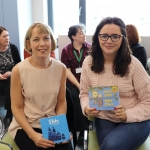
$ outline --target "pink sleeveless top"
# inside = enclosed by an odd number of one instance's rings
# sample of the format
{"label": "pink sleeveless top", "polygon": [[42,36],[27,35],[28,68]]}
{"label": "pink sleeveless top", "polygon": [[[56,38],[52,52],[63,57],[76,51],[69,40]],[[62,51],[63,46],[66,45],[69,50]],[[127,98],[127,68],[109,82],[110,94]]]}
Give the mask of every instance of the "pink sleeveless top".
{"label": "pink sleeveless top", "polygon": [[[32,66],[28,60],[29,59],[26,59],[18,64],[18,68],[19,70],[22,88],[22,92],[24,96],[24,112],[30,125],[35,128],[41,128],[40,126],[39,119],[44,117],[57,115],[55,113],[55,109],[57,102],[57,97],[59,92],[61,81],[62,74],[64,65],[60,62],[52,58],[52,63],[49,68],[43,69],[39,69]],[[21,129],[20,125],[19,125],[15,119],[14,117],[13,120],[10,125],[8,131],[13,138],[14,138],[18,129]]]}

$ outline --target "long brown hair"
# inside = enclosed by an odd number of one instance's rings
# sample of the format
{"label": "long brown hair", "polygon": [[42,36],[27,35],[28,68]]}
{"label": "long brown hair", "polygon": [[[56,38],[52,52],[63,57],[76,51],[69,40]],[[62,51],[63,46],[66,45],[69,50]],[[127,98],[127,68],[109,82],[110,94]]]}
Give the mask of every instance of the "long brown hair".
{"label": "long brown hair", "polygon": [[123,35],[123,39],[121,45],[119,49],[116,57],[114,61],[113,68],[113,73],[121,76],[122,77],[127,73],[128,67],[131,61],[131,55],[130,57],[131,51],[132,50],[130,50],[127,38],[126,30],[124,22],[119,18],[115,17],[114,18],[108,17],[106,17],[99,23],[96,29],[92,39],[92,45],[91,49],[90,54],[91,55],[93,59],[92,60],[91,70],[95,72],[95,73],[99,73],[103,71],[104,69],[104,57],[102,51],[102,50],[99,44],[98,35],[103,26],[107,24],[114,24],[120,27],[122,35]]}

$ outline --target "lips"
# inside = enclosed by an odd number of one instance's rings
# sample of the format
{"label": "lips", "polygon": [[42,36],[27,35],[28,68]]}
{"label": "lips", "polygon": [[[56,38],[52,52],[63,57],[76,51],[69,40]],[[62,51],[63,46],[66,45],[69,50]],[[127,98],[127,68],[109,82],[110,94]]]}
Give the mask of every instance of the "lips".
{"label": "lips", "polygon": [[40,49],[42,50],[37,50],[43,52],[47,50],[44,49]]}
{"label": "lips", "polygon": [[114,47],[112,46],[104,46],[108,49],[112,49]]}

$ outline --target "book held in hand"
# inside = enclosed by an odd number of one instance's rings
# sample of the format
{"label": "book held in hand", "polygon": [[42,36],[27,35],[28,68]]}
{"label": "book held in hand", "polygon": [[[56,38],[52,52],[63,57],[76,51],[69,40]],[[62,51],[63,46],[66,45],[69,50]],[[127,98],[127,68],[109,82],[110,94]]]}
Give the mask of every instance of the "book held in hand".
{"label": "book held in hand", "polygon": [[40,119],[40,121],[43,137],[46,139],[48,139],[56,143],[65,142],[63,141],[68,141],[70,138],[70,136],[67,122],[65,113],[60,115],[54,116]]}
{"label": "book held in hand", "polygon": [[89,88],[89,107],[92,108],[96,108],[98,110],[114,110],[114,106],[115,107],[119,105],[119,91],[118,86],[108,86],[106,87],[93,87]]}

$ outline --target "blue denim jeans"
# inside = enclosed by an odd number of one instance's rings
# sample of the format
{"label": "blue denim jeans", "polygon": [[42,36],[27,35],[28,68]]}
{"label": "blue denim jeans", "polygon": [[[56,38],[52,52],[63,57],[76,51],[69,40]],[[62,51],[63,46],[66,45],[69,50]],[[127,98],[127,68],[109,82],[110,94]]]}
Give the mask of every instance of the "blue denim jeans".
{"label": "blue denim jeans", "polygon": [[133,123],[116,123],[106,120],[98,118],[95,118],[96,133],[97,135],[98,141],[100,146],[100,150],[133,150],[135,149],[144,143],[148,136],[150,132],[150,121],[146,121]]}

